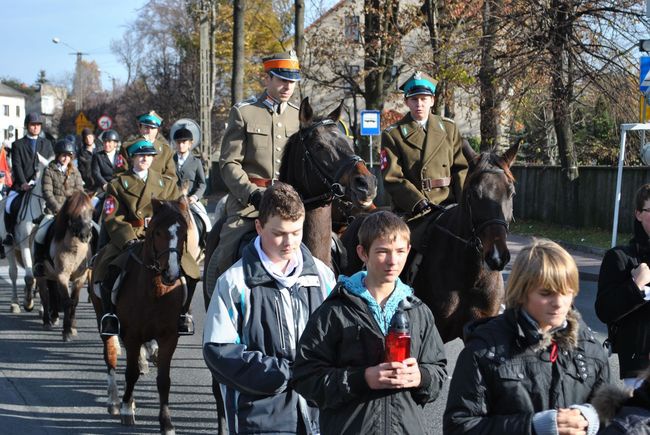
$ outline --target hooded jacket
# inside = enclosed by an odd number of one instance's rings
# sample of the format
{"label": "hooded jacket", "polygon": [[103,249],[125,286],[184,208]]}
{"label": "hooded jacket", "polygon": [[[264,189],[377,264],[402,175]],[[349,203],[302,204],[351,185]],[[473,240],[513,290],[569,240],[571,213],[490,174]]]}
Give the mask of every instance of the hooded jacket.
{"label": "hooded jacket", "polygon": [[[466,330],[465,347],[459,355],[451,382],[443,424],[444,434],[507,434],[530,435],[534,433],[533,418],[538,412],[587,403],[599,386],[609,382],[609,364],[603,349],[575,310],[570,311],[567,317],[567,326],[552,335],[542,334],[516,309],[507,309],[502,315],[470,324]],[[552,339],[557,345],[557,359],[551,363]],[[593,429],[591,420],[589,430],[597,430],[598,422],[594,413]]]}
{"label": "hooded jacket", "polygon": [[[292,434],[296,433],[307,434],[318,432],[318,412],[296,393],[290,385],[300,325],[306,323],[309,316],[322,302],[334,284],[334,275],[330,269],[317,259],[313,258],[305,246],[301,246],[303,268],[295,284],[289,289],[283,289],[265,269],[254,246],[252,242],[245,247],[241,259],[219,277],[205,320],[203,352],[204,358],[215,379],[221,384],[221,392],[226,409],[227,424],[230,433],[247,434]],[[287,290],[290,294],[288,303],[282,292]],[[289,321],[288,309],[294,314]]]}
{"label": "hooded jacket", "polygon": [[607,324],[610,331],[610,339],[614,340],[614,352],[618,353],[621,378],[634,378],[640,372],[647,368],[649,363],[648,357],[650,352],[650,304],[644,298],[645,294],[638,287],[633,280],[631,273],[641,262],[650,265],[650,242],[648,236],[640,223],[635,220],[634,229],[634,236],[626,246],[618,246],[607,251],[602,262],[599,275],[598,289],[595,307],[598,318],[603,322]]}
{"label": "hooded jacket", "polygon": [[383,362],[384,356],[385,337],[367,302],[353,289],[348,288],[350,282],[340,282],[332,293],[310,319],[300,340],[294,371],[293,384],[296,390],[307,399],[316,403],[320,410],[321,431],[322,435],[363,434],[426,434],[422,411],[425,404],[434,401],[438,396],[446,376],[446,360],[443,343],[436,328],[431,310],[414,296],[406,296],[406,304],[402,304],[411,324],[411,340],[410,355],[418,360],[421,376],[420,387],[406,390],[371,390],[365,380],[365,369]]}

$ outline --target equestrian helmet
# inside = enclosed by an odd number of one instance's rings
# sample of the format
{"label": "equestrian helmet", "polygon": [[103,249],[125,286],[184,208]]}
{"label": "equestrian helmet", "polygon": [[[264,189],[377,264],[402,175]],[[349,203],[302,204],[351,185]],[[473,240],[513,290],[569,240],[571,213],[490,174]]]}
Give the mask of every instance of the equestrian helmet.
{"label": "equestrian helmet", "polygon": [[25,127],[29,124],[43,124],[43,118],[41,114],[37,112],[31,112],[26,115],[24,122]]}
{"label": "equestrian helmet", "polygon": [[127,153],[130,158],[136,155],[157,155],[158,153],[156,149],[153,144],[149,141],[141,138],[132,143],[126,147]]}
{"label": "equestrian helmet", "polygon": [[120,137],[118,133],[114,130],[111,129],[104,132],[102,136],[103,141],[113,141],[118,142],[120,141]]}
{"label": "equestrian helmet", "polygon": [[175,131],[173,136],[173,140],[177,142],[182,141],[188,140],[192,141],[193,139],[193,135],[191,131],[187,128],[186,127],[182,127]]}
{"label": "equestrian helmet", "polygon": [[76,147],[75,143],[71,141],[67,138],[60,140],[55,143],[54,148],[55,155],[59,156],[61,154],[67,154],[76,155]]}

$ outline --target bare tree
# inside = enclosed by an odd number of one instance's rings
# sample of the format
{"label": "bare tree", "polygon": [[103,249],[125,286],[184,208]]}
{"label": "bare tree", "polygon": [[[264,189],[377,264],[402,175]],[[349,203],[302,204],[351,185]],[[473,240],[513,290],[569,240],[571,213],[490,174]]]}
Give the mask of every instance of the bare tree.
{"label": "bare tree", "polygon": [[231,88],[231,101],[233,105],[239,101],[243,100],[244,57],[244,23],[246,0],[234,0],[233,3],[233,64]]}

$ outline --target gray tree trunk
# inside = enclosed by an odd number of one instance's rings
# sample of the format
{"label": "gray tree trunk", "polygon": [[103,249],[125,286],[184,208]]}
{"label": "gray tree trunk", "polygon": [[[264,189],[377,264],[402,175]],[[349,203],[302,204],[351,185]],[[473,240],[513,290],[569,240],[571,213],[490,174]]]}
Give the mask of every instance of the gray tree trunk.
{"label": "gray tree trunk", "polygon": [[498,23],[496,13],[500,6],[501,0],[485,0],[482,15],[483,20],[482,31],[482,37],[480,41],[481,49],[481,63],[478,75],[480,86],[480,113],[481,151],[493,150],[497,142],[498,126],[500,115],[500,105],[497,79],[496,75],[497,71],[495,63],[494,55]]}
{"label": "gray tree trunk", "polygon": [[233,0],[233,18],[234,22],[233,31],[233,56],[231,90],[231,104],[235,104],[243,99],[244,60],[244,32],[245,0]]}

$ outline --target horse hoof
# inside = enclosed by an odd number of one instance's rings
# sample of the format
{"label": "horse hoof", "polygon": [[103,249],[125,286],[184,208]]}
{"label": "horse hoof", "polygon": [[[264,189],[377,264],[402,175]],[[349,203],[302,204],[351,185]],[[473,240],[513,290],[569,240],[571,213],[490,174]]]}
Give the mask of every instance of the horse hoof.
{"label": "horse hoof", "polygon": [[50,322],[44,322],[43,327],[43,329],[47,331],[51,331],[53,328],[53,324]]}
{"label": "horse hoof", "polygon": [[19,314],[21,311],[20,307],[18,304],[14,303],[12,303],[10,307],[10,312],[13,314]]}
{"label": "horse hoof", "polygon": [[70,332],[71,336],[77,336],[78,334],[77,328],[71,328]]}
{"label": "horse hoof", "polygon": [[121,418],[121,423],[122,425],[131,426],[135,425],[135,416],[133,415],[123,415],[122,413]]}
{"label": "horse hoof", "polygon": [[72,334],[69,332],[63,332],[62,337],[64,342],[68,342],[72,341]]}
{"label": "horse hoof", "polygon": [[33,311],[34,307],[34,303],[32,300],[30,304],[24,304],[23,306],[26,311],[29,312]]}
{"label": "horse hoof", "polygon": [[167,430],[163,430],[162,429],[161,434],[166,435],[175,435],[175,429],[169,429]]}
{"label": "horse hoof", "polygon": [[113,416],[116,416],[120,414],[119,404],[109,404],[107,407],[108,413]]}

